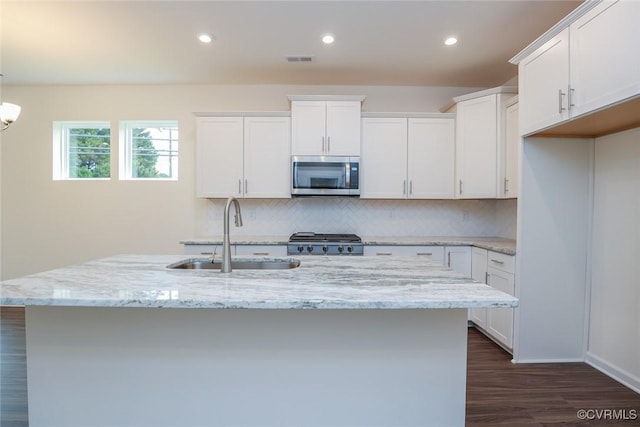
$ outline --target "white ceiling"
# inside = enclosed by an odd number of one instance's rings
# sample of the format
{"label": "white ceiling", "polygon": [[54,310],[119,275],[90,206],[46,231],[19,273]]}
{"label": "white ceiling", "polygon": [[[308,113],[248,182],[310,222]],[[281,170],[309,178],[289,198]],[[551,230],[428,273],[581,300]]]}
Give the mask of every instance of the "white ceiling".
{"label": "white ceiling", "polygon": [[[502,84],[517,74],[517,68],[506,61],[580,4],[582,0],[444,1],[70,1],[18,1],[0,0],[2,84],[257,84],[459,86],[490,87]],[[313,63],[287,63],[286,55],[313,55]],[[205,46],[195,38],[202,32],[211,33],[216,40]],[[337,41],[332,45],[325,45],[319,40],[324,33],[333,33]],[[444,38],[453,33],[461,41],[451,48],[443,44]]]}

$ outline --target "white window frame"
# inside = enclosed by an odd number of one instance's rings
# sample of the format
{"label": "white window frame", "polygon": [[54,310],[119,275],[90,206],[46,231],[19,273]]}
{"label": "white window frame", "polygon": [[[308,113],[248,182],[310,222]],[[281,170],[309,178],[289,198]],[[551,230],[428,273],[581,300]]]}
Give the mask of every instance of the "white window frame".
{"label": "white window frame", "polygon": [[[177,181],[179,174],[179,124],[178,120],[127,120],[119,122],[119,179],[123,180],[150,181]],[[163,127],[173,127],[178,128],[178,138],[177,143],[175,172],[174,176],[166,177],[137,177],[133,176],[133,151],[132,130],[135,128],[161,128]]]}
{"label": "white window frame", "polygon": [[[109,121],[53,121],[53,180],[84,181],[98,180],[99,181],[106,181],[112,179],[113,153],[113,130]],[[69,174],[70,170],[69,159],[69,130],[76,128],[110,128],[110,150],[109,154],[110,166],[110,176],[102,178],[87,178],[71,177]]]}

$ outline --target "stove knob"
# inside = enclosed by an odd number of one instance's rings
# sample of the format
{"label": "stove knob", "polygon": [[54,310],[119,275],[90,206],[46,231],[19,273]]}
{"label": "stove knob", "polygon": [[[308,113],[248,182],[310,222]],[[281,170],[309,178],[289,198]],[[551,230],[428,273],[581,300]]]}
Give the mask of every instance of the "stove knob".
{"label": "stove knob", "polygon": [[344,251],[344,247],[342,245],[337,248],[337,249],[339,253],[342,253]]}
{"label": "stove knob", "polygon": [[353,248],[352,246],[348,246],[347,249],[347,250],[349,253],[353,252]]}
{"label": "stove knob", "polygon": [[322,247],[323,252],[326,253],[327,253],[329,249],[328,246],[327,247],[326,245]]}
{"label": "stove knob", "polygon": [[310,254],[313,250],[313,246],[309,245],[308,247],[307,245],[307,250]]}
{"label": "stove knob", "polygon": [[297,247],[298,252],[302,253],[304,251],[304,247],[301,245]]}

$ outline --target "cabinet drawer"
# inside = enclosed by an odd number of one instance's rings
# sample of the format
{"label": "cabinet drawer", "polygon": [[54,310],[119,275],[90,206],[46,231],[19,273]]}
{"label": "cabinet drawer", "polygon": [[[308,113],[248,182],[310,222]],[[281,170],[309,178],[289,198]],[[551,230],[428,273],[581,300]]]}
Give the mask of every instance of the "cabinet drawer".
{"label": "cabinet drawer", "polygon": [[286,245],[235,245],[235,255],[242,256],[258,256],[281,257],[285,257],[287,254],[287,249]]}
{"label": "cabinet drawer", "polygon": [[493,268],[509,273],[514,274],[515,270],[515,257],[513,256],[491,251],[488,251],[487,262],[487,268]]}
{"label": "cabinet drawer", "polygon": [[389,245],[382,246],[364,246],[364,255],[371,256],[417,256],[422,258],[429,259],[441,264],[444,264],[444,247],[440,246],[411,246]]}
{"label": "cabinet drawer", "polygon": [[184,244],[184,252],[186,255],[209,256],[211,256],[216,248],[218,256],[220,254],[222,249],[222,245],[193,244]]}

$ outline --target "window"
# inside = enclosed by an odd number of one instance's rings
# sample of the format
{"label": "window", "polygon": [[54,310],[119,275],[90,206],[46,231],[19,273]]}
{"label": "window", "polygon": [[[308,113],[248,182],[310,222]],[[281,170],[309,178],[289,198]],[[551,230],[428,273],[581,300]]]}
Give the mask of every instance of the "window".
{"label": "window", "polygon": [[84,179],[109,179],[111,175],[111,132],[109,122],[54,122],[53,129],[54,154],[53,159],[53,178],[59,180]]}
{"label": "window", "polygon": [[120,125],[120,179],[151,179],[178,180],[178,121],[122,121]]}

